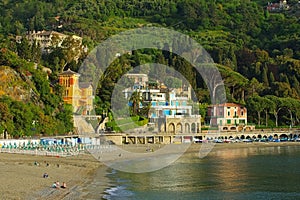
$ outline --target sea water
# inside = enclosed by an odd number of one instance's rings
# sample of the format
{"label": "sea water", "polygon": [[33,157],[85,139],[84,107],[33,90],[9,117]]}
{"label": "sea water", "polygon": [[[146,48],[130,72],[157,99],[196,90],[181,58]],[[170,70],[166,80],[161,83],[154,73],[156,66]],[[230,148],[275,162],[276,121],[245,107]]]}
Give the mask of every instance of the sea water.
{"label": "sea water", "polygon": [[129,173],[108,169],[106,177],[109,179],[109,185],[103,194],[99,194],[99,199],[116,200],[140,200],[145,199],[149,200],[188,199],[223,199],[227,200],[236,199],[300,199],[300,146],[294,145],[290,146],[258,147],[221,149],[210,153],[207,157],[201,159],[194,154],[184,156],[169,166],[157,171],[139,174]]}

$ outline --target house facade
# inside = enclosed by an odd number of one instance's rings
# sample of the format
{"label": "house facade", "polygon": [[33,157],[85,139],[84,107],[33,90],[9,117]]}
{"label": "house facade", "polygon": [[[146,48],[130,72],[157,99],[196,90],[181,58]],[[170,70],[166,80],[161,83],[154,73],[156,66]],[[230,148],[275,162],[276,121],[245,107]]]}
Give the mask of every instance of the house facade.
{"label": "house facade", "polygon": [[244,106],[239,104],[233,103],[223,103],[225,104],[221,104],[213,105],[208,107],[208,116],[210,119],[210,125],[214,127],[219,127],[219,130],[226,131],[235,131],[248,130],[252,130],[253,128],[252,126],[248,126],[247,121],[247,108]]}
{"label": "house facade", "polygon": [[73,112],[75,112],[79,114],[86,115],[90,114],[93,108],[93,103],[94,97],[93,92],[93,88],[91,83],[80,83],[79,80],[80,74],[69,69],[66,71],[64,71],[58,75],[59,80],[59,84],[64,88],[63,97],[64,102],[73,106]]}
{"label": "house facade", "polygon": [[[49,53],[50,51],[50,47],[61,47],[64,40],[68,37],[70,37],[79,44],[76,46],[81,47],[82,45],[82,38],[78,36],[74,35],[70,36],[65,34],[54,31],[47,31],[43,30],[41,31],[28,31],[26,35],[26,39],[32,44],[35,42],[41,49],[43,53]],[[22,36],[17,36],[16,39],[17,42],[20,43],[22,38]]]}

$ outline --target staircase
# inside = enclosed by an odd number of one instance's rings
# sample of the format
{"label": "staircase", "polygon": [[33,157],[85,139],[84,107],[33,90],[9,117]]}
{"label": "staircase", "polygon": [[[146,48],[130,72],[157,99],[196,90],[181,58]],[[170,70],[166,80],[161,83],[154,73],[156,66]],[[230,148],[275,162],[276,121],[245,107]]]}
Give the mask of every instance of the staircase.
{"label": "staircase", "polygon": [[85,117],[78,115],[73,115],[74,121],[74,125],[75,129],[79,130],[78,131],[78,134],[81,135],[86,135],[95,134],[95,131],[92,125],[85,120]]}

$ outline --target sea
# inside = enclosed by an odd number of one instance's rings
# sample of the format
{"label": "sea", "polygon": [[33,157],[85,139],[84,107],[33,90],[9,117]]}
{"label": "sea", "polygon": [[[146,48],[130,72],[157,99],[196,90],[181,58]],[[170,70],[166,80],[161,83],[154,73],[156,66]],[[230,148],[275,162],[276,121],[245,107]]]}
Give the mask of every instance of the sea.
{"label": "sea", "polygon": [[257,146],[242,148],[223,148],[213,151],[205,157],[200,159],[195,152],[183,156],[175,162],[164,168],[153,172],[145,173],[128,173],[108,168],[105,170],[106,186],[105,190],[97,193],[97,184],[100,186],[104,180],[97,180],[89,193],[94,195],[88,199],[123,200],[163,200],[217,199],[227,200],[238,199],[251,199],[255,200],[260,199],[300,199],[300,145],[270,146]]}

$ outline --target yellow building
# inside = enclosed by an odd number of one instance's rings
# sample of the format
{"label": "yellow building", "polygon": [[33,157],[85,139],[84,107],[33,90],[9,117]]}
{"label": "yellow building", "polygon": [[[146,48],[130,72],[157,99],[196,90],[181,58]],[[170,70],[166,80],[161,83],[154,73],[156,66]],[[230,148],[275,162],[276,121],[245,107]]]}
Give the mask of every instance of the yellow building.
{"label": "yellow building", "polygon": [[79,82],[79,80],[80,74],[69,69],[66,71],[64,71],[58,75],[59,79],[59,84],[64,87],[63,100],[67,103],[72,105],[73,107],[73,112],[84,115],[89,115],[91,111],[93,108],[93,101],[94,97],[93,94],[93,88],[91,83],[83,83]]}

